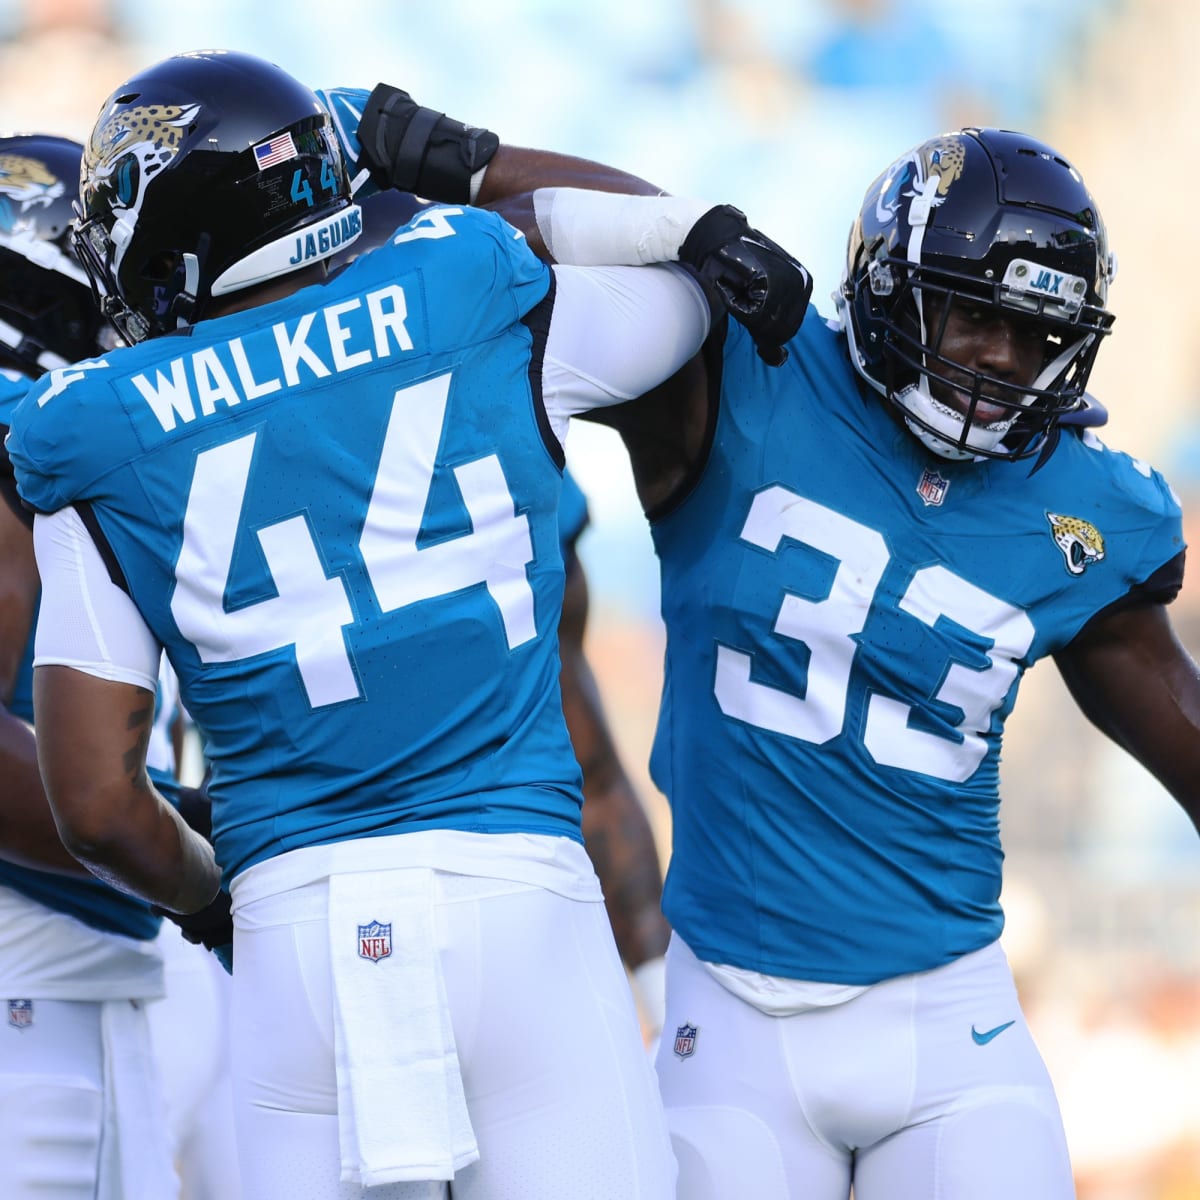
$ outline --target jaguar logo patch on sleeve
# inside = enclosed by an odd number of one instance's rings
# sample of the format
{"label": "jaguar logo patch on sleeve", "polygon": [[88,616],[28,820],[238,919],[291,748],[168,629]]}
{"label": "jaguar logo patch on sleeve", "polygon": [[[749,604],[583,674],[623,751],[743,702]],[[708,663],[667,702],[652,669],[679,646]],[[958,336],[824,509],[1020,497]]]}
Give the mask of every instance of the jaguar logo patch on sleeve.
{"label": "jaguar logo patch on sleeve", "polygon": [[1063,555],[1067,569],[1072,575],[1081,575],[1088,566],[1103,560],[1105,556],[1104,539],[1094,525],[1077,517],[1048,512],[1046,514],[1056,544]]}

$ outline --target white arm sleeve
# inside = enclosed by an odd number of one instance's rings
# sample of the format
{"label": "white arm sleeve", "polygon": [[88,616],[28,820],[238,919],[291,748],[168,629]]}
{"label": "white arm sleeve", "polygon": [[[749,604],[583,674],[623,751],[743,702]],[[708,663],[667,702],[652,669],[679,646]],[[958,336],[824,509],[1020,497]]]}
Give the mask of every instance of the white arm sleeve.
{"label": "white arm sleeve", "polygon": [[112,582],[101,556],[77,511],[69,506],[53,514],[35,516],[33,537],[42,590],[35,640],[34,665],[64,665],[106,680],[129,683],[155,691],[162,648],[127,593]]}
{"label": "white arm sleeve", "polygon": [[534,214],[538,229],[551,256],[559,263],[577,265],[637,265],[678,261],[680,247],[699,218],[714,207],[711,203],[685,197],[624,195],[569,188],[541,188],[533,192]]}
{"label": "white arm sleeve", "polygon": [[555,266],[556,296],[546,344],[542,378],[546,414],[560,442],[565,440],[569,416],[591,409],[616,404],[640,396],[671,376],[698,351],[709,331],[710,311],[702,290],[690,275],[676,267],[634,267],[582,268]]}

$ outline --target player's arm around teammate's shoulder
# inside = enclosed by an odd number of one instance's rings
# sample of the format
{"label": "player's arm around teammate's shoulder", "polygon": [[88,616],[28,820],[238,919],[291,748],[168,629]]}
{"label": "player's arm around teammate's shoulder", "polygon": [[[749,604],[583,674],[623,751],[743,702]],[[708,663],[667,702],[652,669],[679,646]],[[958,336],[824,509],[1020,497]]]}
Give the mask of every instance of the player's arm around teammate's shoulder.
{"label": "player's arm around teammate's shoulder", "polygon": [[492,131],[466,125],[420,105],[402,90],[382,83],[369,93],[354,89],[333,89],[319,94],[331,112],[354,176],[377,188],[397,188],[448,203],[475,203],[494,208],[525,233],[535,251],[555,262],[586,266],[683,262],[702,280],[713,304],[747,326],[768,363],[782,362],[784,344],[800,326],[812,291],[810,275],[787,251],[750,226],[744,215],[732,207],[667,196],[651,184],[625,172],[573,156],[503,145]]}

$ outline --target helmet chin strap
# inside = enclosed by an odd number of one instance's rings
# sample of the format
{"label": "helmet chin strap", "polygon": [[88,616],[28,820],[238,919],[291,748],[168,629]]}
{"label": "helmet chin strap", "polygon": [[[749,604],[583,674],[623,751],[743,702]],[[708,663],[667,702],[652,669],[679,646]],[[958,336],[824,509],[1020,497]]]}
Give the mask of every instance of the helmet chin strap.
{"label": "helmet chin strap", "polygon": [[[963,428],[967,423],[964,415],[935,399],[930,392],[928,376],[922,372],[917,382],[895,393],[895,400],[906,414],[905,423],[910,432],[930,451],[952,461],[970,461],[997,448],[1010,431],[1017,415],[989,426],[970,424],[965,447],[957,444],[963,437]],[[1086,346],[1090,338],[1085,337],[1065,347],[1039,374],[1032,384],[1025,403],[1033,403],[1035,391],[1047,388]],[[918,296],[922,342],[926,341],[925,320]]]}
{"label": "helmet chin strap", "polygon": [[963,415],[935,399],[929,391],[928,378],[922,375],[917,383],[907,386],[895,394],[895,401],[905,413],[905,426],[930,451],[951,461],[970,461],[998,447],[1013,425],[1013,419],[996,423],[992,426],[970,425],[965,447],[960,445],[967,422]]}
{"label": "helmet chin strap", "polygon": [[170,305],[170,314],[176,318],[176,328],[180,329],[188,327],[194,320],[200,276],[199,260],[196,254],[188,252],[183,254],[182,258],[184,269],[184,282],[181,292],[175,296]]}

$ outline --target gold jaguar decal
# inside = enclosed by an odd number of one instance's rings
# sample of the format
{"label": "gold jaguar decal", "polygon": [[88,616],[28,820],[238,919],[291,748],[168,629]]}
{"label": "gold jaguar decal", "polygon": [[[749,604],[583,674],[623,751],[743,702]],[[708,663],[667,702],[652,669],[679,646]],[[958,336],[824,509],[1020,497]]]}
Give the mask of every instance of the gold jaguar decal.
{"label": "gold jaguar decal", "polygon": [[877,181],[876,218],[882,227],[896,219],[906,198],[910,201],[910,222],[923,225],[931,208],[941,204],[952,186],[961,175],[965,165],[966,149],[962,138],[956,135],[944,135],[926,141],[895,162]]}
{"label": "gold jaguar decal", "polygon": [[935,138],[923,144],[919,149],[918,153],[922,161],[922,176],[928,180],[936,180],[936,192],[939,197],[944,197],[953,183],[961,176],[965,163],[965,149],[961,138],[956,136]]}
{"label": "gold jaguar decal", "polygon": [[16,154],[0,154],[0,192],[25,206],[35,203],[48,204],[63,194],[64,188],[63,182],[48,170],[42,161]]}
{"label": "gold jaguar decal", "polygon": [[86,182],[91,185],[105,181],[126,164],[131,154],[140,168],[136,173],[136,193],[121,195],[122,207],[135,211],[139,209],[147,185],[157,172],[169,164],[181,147],[185,136],[200,110],[199,106],[141,105],[120,108],[107,114],[98,121],[85,148],[83,171]]}
{"label": "gold jaguar decal", "polygon": [[1081,575],[1088,566],[1103,560],[1105,556],[1104,539],[1094,525],[1077,517],[1048,512],[1046,514],[1056,544],[1063,555],[1067,569],[1072,575]]}
{"label": "gold jaguar decal", "polygon": [[38,160],[17,154],[0,154],[0,235],[16,238],[35,237],[34,210],[47,207],[64,195],[65,185]]}

